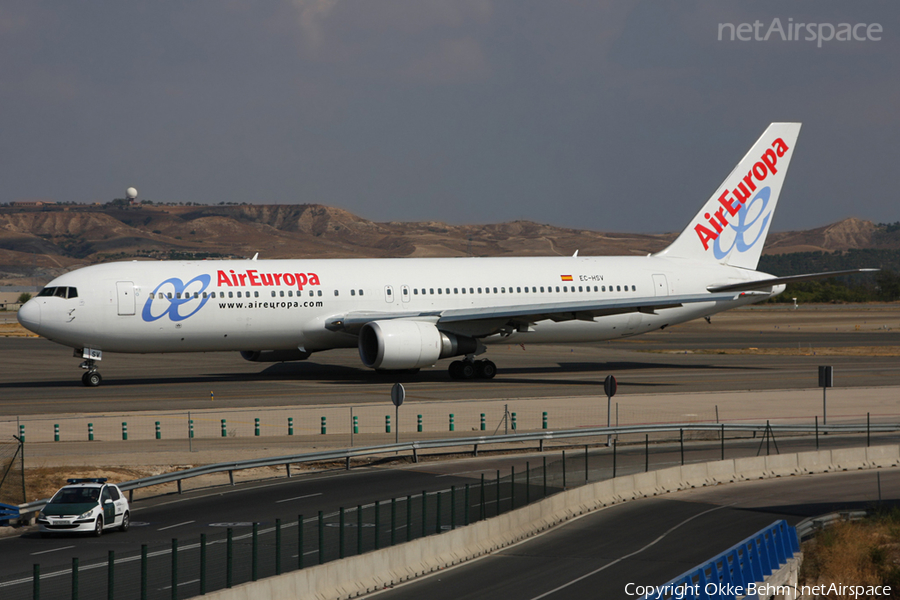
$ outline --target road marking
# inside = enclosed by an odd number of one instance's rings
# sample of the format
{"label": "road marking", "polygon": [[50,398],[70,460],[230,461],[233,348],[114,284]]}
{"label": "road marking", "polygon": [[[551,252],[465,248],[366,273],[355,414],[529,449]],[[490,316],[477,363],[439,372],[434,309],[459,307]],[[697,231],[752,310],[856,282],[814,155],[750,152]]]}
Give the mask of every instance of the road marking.
{"label": "road marking", "polygon": [[654,540],[643,547],[631,553],[621,557],[595,570],[574,579],[554,589],[532,598],[529,600],[538,600],[544,598],[605,570],[624,560],[636,555],[653,546],[662,540],[672,532],[683,525],[708,513],[732,506],[734,503],[728,505],[718,506],[707,510],[692,516],[675,525]]}
{"label": "road marking", "polygon": [[196,522],[194,520],[190,521],[189,521],[161,528],[160,528],[156,531],[162,531],[174,528],[193,523]]}
{"label": "road marking", "polygon": [[76,547],[73,545],[71,546],[63,547],[54,549],[37,552],[31,554],[31,556],[34,556],[63,550],[70,549]]}
{"label": "road marking", "polygon": [[[177,586],[182,586],[196,583],[200,582],[200,579],[196,579],[192,580],[178,583]],[[161,590],[171,590],[173,586],[166,586],[162,588],[158,588]]]}
{"label": "road marking", "polygon": [[282,503],[296,500],[309,498],[313,497],[320,496],[323,494],[321,493],[313,493],[315,494],[310,494],[292,498],[280,500],[275,502],[276,503]]}

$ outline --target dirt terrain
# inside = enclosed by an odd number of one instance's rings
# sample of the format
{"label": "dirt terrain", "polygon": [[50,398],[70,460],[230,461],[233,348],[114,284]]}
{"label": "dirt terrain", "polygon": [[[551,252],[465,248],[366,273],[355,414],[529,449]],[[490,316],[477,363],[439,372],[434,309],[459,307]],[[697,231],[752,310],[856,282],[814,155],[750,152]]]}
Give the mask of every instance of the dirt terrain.
{"label": "dirt terrain", "polygon": [[[251,257],[258,252],[261,258],[306,258],[474,256],[567,256],[577,251],[582,255],[643,255],[662,249],[676,237],[676,233],[648,234],[611,233],[558,227],[526,221],[493,224],[451,225],[439,222],[373,222],[341,209],[317,204],[279,205],[233,205],[223,206],[136,204],[119,203],[102,205],[50,205],[32,208],[0,207],[0,286],[37,285],[73,268],[99,262],[137,258],[210,258]],[[848,219],[822,228],[798,232],[772,232],[765,253],[846,250],[850,248],[900,248],[900,232],[857,219]]]}

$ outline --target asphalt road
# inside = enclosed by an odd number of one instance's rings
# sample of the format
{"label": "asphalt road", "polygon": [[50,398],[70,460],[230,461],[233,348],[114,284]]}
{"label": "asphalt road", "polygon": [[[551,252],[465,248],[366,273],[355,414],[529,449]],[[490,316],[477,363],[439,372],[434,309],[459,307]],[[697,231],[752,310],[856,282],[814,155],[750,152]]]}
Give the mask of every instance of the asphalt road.
{"label": "asphalt road", "polygon": [[[273,530],[276,519],[281,519],[288,544],[281,562],[290,567],[297,564],[297,515],[307,522],[303,548],[307,566],[319,559],[315,520],[320,510],[329,526],[324,548],[327,561],[338,557],[337,532],[339,507],[364,506],[365,543],[372,545],[377,530],[383,547],[390,543],[390,499],[397,498],[399,523],[406,523],[406,496],[414,496],[412,513],[413,537],[435,532],[436,491],[442,491],[444,527],[451,525],[448,507],[451,486],[456,486],[457,524],[463,524],[464,486],[471,486],[470,519],[480,517],[480,481],[483,474],[486,481],[485,515],[496,515],[498,491],[502,511],[510,510],[515,495],[517,507],[525,501],[525,466],[532,467],[529,494],[532,500],[543,495],[542,476],[536,471],[546,456],[550,467],[548,492],[561,488],[560,451],[428,462],[414,465],[403,462],[361,468],[348,472],[340,470],[190,491],[183,495],[167,494],[137,501],[132,506],[133,527],[128,533],[110,532],[99,538],[65,535],[44,538],[33,532],[0,540],[0,598],[31,598],[31,567],[37,563],[45,577],[55,574],[42,585],[48,598],[68,590],[72,557],[79,557],[84,588],[103,590],[109,550],[116,553],[119,587],[132,591],[142,544],[146,544],[161,563],[156,569],[162,578],[154,584],[157,592],[166,589],[171,539],[180,539],[184,595],[199,592],[197,542],[201,533],[218,542],[210,559],[211,580],[221,583],[224,574],[221,538],[230,523],[239,541],[236,561],[245,580],[249,578],[249,536],[254,522],[261,532],[261,577],[274,574]],[[623,556],[649,543],[676,524],[711,507],[675,495],[648,502],[641,501],[602,511],[575,526],[574,541],[554,533],[550,538],[570,550],[537,548],[532,552],[515,547],[487,559],[556,556],[561,565],[547,581],[565,581],[565,577],[599,568],[614,560],[617,547]],[[776,518],[730,506],[725,522],[704,520],[708,527],[684,530],[697,539],[685,538],[679,528],[678,538],[692,551],[675,553],[676,559],[656,559],[645,583],[661,583],[752,533]],[[582,449],[570,448],[567,454],[567,486],[577,485],[585,480],[585,465],[591,482],[619,475],[644,471],[646,459],[642,445],[620,447],[614,459],[609,448],[593,448],[586,466]],[[515,592],[520,571],[531,573],[537,569],[503,559],[497,567],[487,567],[486,591],[506,584]],[[681,463],[679,444],[651,445],[649,467],[656,470]],[[721,447],[716,441],[686,444],[685,461],[694,462],[720,459]],[[756,439],[730,440],[725,449],[728,458],[766,453],[766,446]],[[778,440],[778,450],[783,453],[815,449],[815,439],[805,437]],[[842,501],[839,485],[820,497],[811,493],[811,515],[827,511],[821,502]],[[821,438],[822,449],[865,444],[865,436]],[[614,581],[639,575],[617,562],[603,577]],[[871,482],[843,490],[848,501],[874,492]],[[355,553],[357,528],[346,533],[347,556]],[[429,492],[429,513],[425,520],[420,519],[422,490]],[[497,473],[507,478],[513,469],[517,472],[515,489],[508,486],[509,478],[497,488]],[[875,443],[899,443],[899,434],[876,436]],[[459,597],[479,597],[476,588],[461,585]],[[761,500],[760,492],[742,497],[740,507]],[[397,542],[405,541],[407,532],[404,525],[397,530]],[[380,521],[374,515],[374,501],[381,501]],[[510,579],[498,578],[508,564]],[[796,478],[810,486],[818,478]],[[358,519],[353,511],[347,521],[352,525]],[[806,509],[796,506],[790,510],[802,515]],[[585,549],[591,538],[600,546]],[[621,597],[618,593],[591,597]],[[430,578],[423,585],[436,585]],[[537,589],[527,584],[522,590]]]}
{"label": "asphalt road", "polygon": [[[700,321],[618,342],[567,345],[491,346],[487,354],[500,368],[495,380],[462,382],[449,379],[444,361],[413,376],[379,375],[361,366],[356,350],[338,350],[317,354],[303,362],[266,364],[245,362],[237,353],[150,355],[108,355],[100,365],[105,382],[98,388],[84,388],[80,382],[79,360],[71,356],[71,350],[41,339],[0,338],[0,355],[4,356],[6,366],[0,373],[0,414],[24,415],[123,410],[183,410],[208,408],[209,392],[214,389],[217,407],[226,408],[305,404],[385,402],[385,385],[397,380],[406,383],[408,400],[574,396],[595,394],[607,374],[618,376],[619,394],[810,388],[816,385],[817,365],[832,364],[842,387],[900,385],[900,360],[895,356],[818,356],[815,349],[830,347],[900,347],[900,310],[874,312],[838,310],[805,315],[788,311],[734,311],[715,317],[710,325]],[[805,355],[700,354],[699,350],[750,348],[804,349]],[[858,332],[851,323],[862,323]]]}
{"label": "asphalt road", "polygon": [[[468,564],[373,595],[381,600],[428,598],[434,600],[493,600],[497,598],[530,600],[557,599],[636,598],[626,594],[626,584],[662,585],[781,518],[794,525],[804,518],[842,509],[862,509],[874,505],[877,498],[876,473],[868,471],[809,476],[732,484],[630,502],[598,511],[540,536]],[[882,470],[881,485],[883,498],[900,498],[900,472]]]}

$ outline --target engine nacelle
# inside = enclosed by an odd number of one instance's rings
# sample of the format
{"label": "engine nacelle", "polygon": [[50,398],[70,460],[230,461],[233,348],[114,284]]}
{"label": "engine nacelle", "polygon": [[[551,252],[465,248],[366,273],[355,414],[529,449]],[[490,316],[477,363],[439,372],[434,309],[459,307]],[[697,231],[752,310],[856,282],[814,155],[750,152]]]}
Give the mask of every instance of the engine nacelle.
{"label": "engine nacelle", "polygon": [[240,351],[241,357],[250,362],[282,362],[306,360],[311,354],[311,352],[296,349],[292,350],[249,351]]}
{"label": "engine nacelle", "polygon": [[360,357],[364,365],[371,368],[389,370],[415,369],[430,365],[440,358],[473,353],[477,350],[477,340],[439,331],[433,323],[407,320],[370,321],[360,329],[358,345]]}

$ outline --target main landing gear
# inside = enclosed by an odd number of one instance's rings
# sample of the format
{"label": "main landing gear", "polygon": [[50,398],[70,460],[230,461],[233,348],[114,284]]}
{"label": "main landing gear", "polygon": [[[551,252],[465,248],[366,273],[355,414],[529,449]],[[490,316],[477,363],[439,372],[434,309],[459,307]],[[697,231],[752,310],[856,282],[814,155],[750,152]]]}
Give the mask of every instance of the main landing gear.
{"label": "main landing gear", "polygon": [[85,387],[98,387],[102,381],[102,378],[97,368],[93,359],[88,359],[81,363],[80,367],[87,370],[82,377],[82,382]]}
{"label": "main landing gear", "polygon": [[452,362],[449,367],[449,374],[452,379],[468,380],[477,378],[482,379],[492,379],[496,375],[497,369],[496,364],[489,360],[476,360],[466,359]]}

